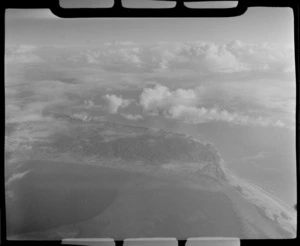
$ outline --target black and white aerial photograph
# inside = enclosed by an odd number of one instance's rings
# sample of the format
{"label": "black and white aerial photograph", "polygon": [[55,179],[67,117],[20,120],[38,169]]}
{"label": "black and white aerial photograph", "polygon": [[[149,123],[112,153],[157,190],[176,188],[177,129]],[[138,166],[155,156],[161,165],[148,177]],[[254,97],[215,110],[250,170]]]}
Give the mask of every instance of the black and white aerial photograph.
{"label": "black and white aerial photograph", "polygon": [[[60,240],[68,238],[110,238],[116,240],[131,238],[173,238],[184,240],[189,238],[214,237],[249,239],[289,239],[297,236],[296,126],[296,90],[293,9],[285,7],[250,7],[244,14],[235,17],[187,18],[160,18],[156,17],[134,18],[60,18],[47,9],[5,9],[5,183],[6,235],[8,240]],[[82,1],[72,0],[75,5]]]}

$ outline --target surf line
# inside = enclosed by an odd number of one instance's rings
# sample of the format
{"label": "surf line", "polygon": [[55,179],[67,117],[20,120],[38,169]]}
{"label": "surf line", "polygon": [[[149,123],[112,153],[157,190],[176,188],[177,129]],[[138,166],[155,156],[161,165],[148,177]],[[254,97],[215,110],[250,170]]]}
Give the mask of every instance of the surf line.
{"label": "surf line", "polygon": [[289,211],[289,212],[292,217],[294,214],[294,212],[290,206],[280,199],[272,194],[268,192],[262,188],[257,186],[256,185],[249,182],[242,178],[238,177],[238,176],[235,172],[230,170],[226,168],[224,168],[226,173],[227,173],[234,178],[240,179],[241,180],[251,187],[251,188],[255,190],[259,190],[259,191],[267,196],[268,196],[276,201],[280,207],[284,209]]}

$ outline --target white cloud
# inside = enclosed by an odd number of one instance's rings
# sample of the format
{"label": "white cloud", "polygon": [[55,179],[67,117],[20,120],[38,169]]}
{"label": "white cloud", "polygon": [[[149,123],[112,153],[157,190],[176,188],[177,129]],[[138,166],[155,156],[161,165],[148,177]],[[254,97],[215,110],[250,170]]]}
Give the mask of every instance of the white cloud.
{"label": "white cloud", "polygon": [[74,113],[72,116],[74,118],[79,119],[85,122],[87,122],[91,120],[92,120],[92,116],[91,118],[86,112],[82,112],[78,113]]}
{"label": "white cloud", "polygon": [[162,51],[161,54],[161,60],[159,64],[161,69],[190,69],[195,70],[199,72],[222,72],[229,73],[236,72],[245,71],[249,70],[246,63],[241,61],[233,54],[227,49],[225,45],[217,45],[213,43],[205,42],[187,42],[185,43],[179,43]]}
{"label": "white cloud", "polygon": [[86,108],[90,108],[95,106],[94,102],[90,100],[86,100],[85,99],[84,104]]}
{"label": "white cloud", "polygon": [[5,62],[6,64],[17,63],[35,63],[42,62],[43,60],[40,56],[35,53],[35,52],[37,49],[37,47],[33,45],[20,45],[18,46],[7,46],[5,52]]}
{"label": "white cloud", "polygon": [[201,41],[195,42],[175,43],[167,45],[156,46],[154,50],[158,51],[160,55],[158,66],[160,69],[165,70],[190,69],[202,73],[214,74],[215,73],[229,73],[252,72],[259,72],[261,71],[269,73],[288,72],[293,71],[294,57],[292,49],[272,44],[254,44],[244,43],[238,40],[237,40],[227,44],[217,44],[210,42],[205,42]]}
{"label": "white cloud", "polygon": [[138,66],[140,65],[141,61],[138,55],[140,50],[138,49],[140,48],[134,47],[136,48],[128,49],[119,49],[117,54],[123,59],[127,62],[130,62],[137,65]]}
{"label": "white cloud", "polygon": [[[138,43],[124,42],[115,42],[103,44],[99,47],[86,49],[84,47],[76,52],[63,52],[61,59],[82,66],[98,66],[105,70],[119,72],[147,71],[148,72],[166,72],[183,71],[185,70],[199,74],[220,76],[220,72],[229,76],[233,74],[247,73],[251,72],[254,75],[266,76],[267,75],[282,74],[282,76],[286,76],[294,71],[294,53],[292,48],[282,47],[278,45],[268,44],[255,44],[245,43],[237,40],[227,44],[216,44],[212,42],[206,42],[202,41],[169,43],[158,42],[153,44],[146,45],[142,45]],[[20,47],[20,50],[30,50],[30,47]]]}
{"label": "white cloud", "polygon": [[5,64],[20,63],[36,63],[43,62],[43,60],[38,56],[34,54],[25,54],[21,53],[19,54],[5,55]]}
{"label": "white cloud", "polygon": [[144,89],[140,96],[140,104],[143,108],[143,111],[148,114],[154,116],[159,114],[171,119],[176,119],[181,120],[187,123],[194,124],[202,123],[210,121],[218,121],[227,122],[235,124],[249,125],[268,126],[284,127],[285,125],[282,121],[273,119],[268,117],[258,117],[250,116],[244,113],[238,112],[231,112],[227,110],[216,107],[205,107],[202,102],[202,98],[198,98],[204,94],[205,94],[205,91],[198,90],[186,89],[188,90],[178,89],[171,91],[166,86],[157,85],[153,88],[144,88]]}
{"label": "white cloud", "polygon": [[33,45],[25,45],[11,46],[7,45],[5,49],[7,54],[12,54],[29,53],[37,50],[37,46]]}
{"label": "white cloud", "polygon": [[117,68],[122,67],[126,68],[130,67],[137,68],[141,67],[142,63],[140,56],[140,49],[138,46],[126,45],[119,45],[115,46],[115,45],[109,46],[105,45],[101,48],[85,50],[73,55],[69,57],[69,61],[78,62],[82,62],[86,64],[98,64],[105,68]]}
{"label": "white cloud", "polygon": [[130,41],[117,41],[113,42],[107,42],[102,45],[106,46],[130,46],[137,45],[137,43]]}
{"label": "white cloud", "polygon": [[21,45],[19,46],[18,46],[14,52],[17,53],[26,53],[31,52],[36,50],[38,48],[34,45]]}
{"label": "white cloud", "polygon": [[237,57],[240,60],[247,64],[248,67],[253,71],[265,70],[265,71],[277,73],[278,71],[282,72],[293,66],[294,62],[293,48],[289,48],[273,44],[264,43],[260,44],[248,44],[237,41],[230,44],[226,45],[227,50]]}
{"label": "white cloud", "polygon": [[133,101],[125,99],[124,99],[113,94],[112,95],[108,94],[104,97],[108,104],[108,109],[111,114],[116,114],[118,112],[119,108],[124,108],[128,107],[131,103]]}
{"label": "white cloud", "polygon": [[178,89],[171,92],[166,86],[157,85],[153,88],[145,88],[140,96],[140,103],[145,111],[150,112],[155,115],[162,109],[169,107],[173,105],[196,105],[199,100],[195,91],[191,89],[183,90],[185,89]]}
{"label": "white cloud", "polygon": [[218,121],[227,122],[235,124],[245,125],[262,126],[266,127],[269,126],[283,127],[286,125],[279,120],[275,121],[269,118],[259,117],[253,117],[237,112],[229,112],[226,110],[220,110],[216,108],[210,108],[200,107],[200,108],[182,105],[173,106],[164,110],[164,115],[168,118],[177,119],[182,120],[187,123],[194,124],[202,123],[212,121]]}
{"label": "white cloud", "polygon": [[138,114],[134,114],[136,115],[122,113],[121,115],[125,118],[129,120],[134,120],[135,121],[144,119],[143,118],[143,116]]}

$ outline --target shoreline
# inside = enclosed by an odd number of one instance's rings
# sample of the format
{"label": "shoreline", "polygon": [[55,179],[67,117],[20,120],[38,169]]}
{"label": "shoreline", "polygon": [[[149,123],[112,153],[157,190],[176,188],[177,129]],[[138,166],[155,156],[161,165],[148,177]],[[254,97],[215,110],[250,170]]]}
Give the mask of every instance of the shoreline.
{"label": "shoreline", "polygon": [[291,216],[294,216],[298,214],[296,213],[298,212],[294,211],[293,207],[292,207],[283,201],[279,198],[272,194],[260,187],[256,185],[251,183],[248,181],[244,179],[239,177],[234,171],[227,169],[229,168],[224,168],[225,173],[234,178],[240,179],[241,180],[246,184],[252,188],[252,189],[257,190],[267,196],[274,200],[279,206],[285,210],[289,210],[288,211]]}

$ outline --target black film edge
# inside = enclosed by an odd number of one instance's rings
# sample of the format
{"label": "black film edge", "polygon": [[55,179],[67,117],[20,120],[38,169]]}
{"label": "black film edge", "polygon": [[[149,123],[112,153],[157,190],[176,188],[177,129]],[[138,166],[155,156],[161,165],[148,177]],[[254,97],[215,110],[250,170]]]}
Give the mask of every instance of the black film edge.
{"label": "black film edge", "polygon": [[151,9],[139,9],[127,8],[123,7],[120,0],[115,0],[113,7],[109,8],[78,8],[74,9],[70,8],[62,8],[59,4],[59,0],[54,0],[50,8],[52,13],[62,18],[86,18],[109,17],[147,17],[145,18],[154,17],[230,17],[242,15],[247,9],[247,5],[245,1],[238,1],[238,5],[236,7],[221,9],[195,9],[189,8],[184,6],[183,0],[177,0],[177,5],[173,8]]}

